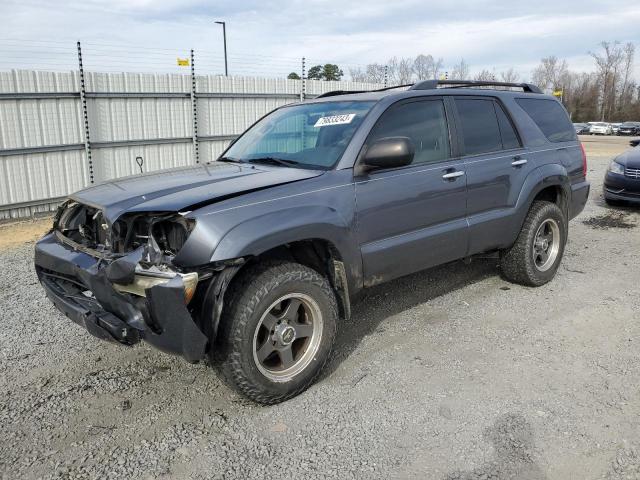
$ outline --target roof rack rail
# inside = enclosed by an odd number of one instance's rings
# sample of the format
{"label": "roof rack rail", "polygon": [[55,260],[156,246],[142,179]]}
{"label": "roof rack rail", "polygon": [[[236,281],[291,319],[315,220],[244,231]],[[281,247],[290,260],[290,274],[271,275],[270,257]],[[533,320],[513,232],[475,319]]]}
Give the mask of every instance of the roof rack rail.
{"label": "roof rack rail", "polygon": [[365,93],[369,91],[361,90],[348,91],[346,90],[333,90],[335,91],[331,91],[323,93],[313,98],[321,98],[334,96],[352,94]]}
{"label": "roof rack rail", "polygon": [[514,83],[508,82],[486,81],[449,80],[427,80],[414,83],[408,90],[425,90],[436,89],[441,85],[448,85],[452,88],[485,87],[511,87],[522,88],[523,92],[542,94],[543,92],[535,85],[528,83]]}
{"label": "roof rack rail", "polygon": [[354,94],[365,93],[378,92],[385,91],[398,88],[408,87],[412,87],[414,84],[405,84],[403,85],[390,86],[378,89],[372,90],[355,90],[351,91],[345,90],[338,90],[326,92],[313,98],[321,98],[342,95]]}

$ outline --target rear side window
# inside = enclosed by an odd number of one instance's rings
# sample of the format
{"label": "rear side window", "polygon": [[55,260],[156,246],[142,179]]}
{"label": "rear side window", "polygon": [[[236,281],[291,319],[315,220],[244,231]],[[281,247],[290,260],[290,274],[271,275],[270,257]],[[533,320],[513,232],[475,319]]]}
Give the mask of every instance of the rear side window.
{"label": "rear side window", "polygon": [[470,155],[492,152],[497,151],[502,149],[502,140],[493,100],[489,99],[467,99],[457,98],[455,101],[461,123],[465,154]]}
{"label": "rear side window", "polygon": [[393,105],[384,113],[373,128],[367,141],[369,144],[381,138],[400,136],[409,137],[414,145],[415,152],[413,164],[424,163],[433,163],[450,158],[450,149],[448,129],[443,100],[426,100]]}
{"label": "rear side window", "polygon": [[576,140],[575,130],[570,122],[565,110],[558,102],[554,100],[527,98],[515,99],[520,106],[533,120],[550,142],[559,142],[572,141]]}
{"label": "rear side window", "polygon": [[504,111],[502,107],[494,102],[494,106],[496,111],[497,116],[504,149],[511,149],[520,148],[521,144],[518,136],[511,122]]}

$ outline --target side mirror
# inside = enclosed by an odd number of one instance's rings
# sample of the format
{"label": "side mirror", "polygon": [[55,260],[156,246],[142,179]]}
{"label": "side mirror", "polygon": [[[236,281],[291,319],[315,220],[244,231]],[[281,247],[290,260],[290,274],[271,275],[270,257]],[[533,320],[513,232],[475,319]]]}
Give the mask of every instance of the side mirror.
{"label": "side mirror", "polygon": [[374,169],[382,169],[402,167],[410,164],[413,160],[415,150],[413,144],[409,138],[405,137],[389,137],[380,139],[369,145],[360,162],[360,168],[361,172]]}

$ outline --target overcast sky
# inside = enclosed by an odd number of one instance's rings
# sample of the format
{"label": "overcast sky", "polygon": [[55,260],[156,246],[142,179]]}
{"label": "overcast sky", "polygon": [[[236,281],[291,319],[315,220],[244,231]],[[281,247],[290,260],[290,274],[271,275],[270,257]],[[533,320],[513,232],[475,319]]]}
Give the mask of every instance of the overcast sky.
{"label": "overcast sky", "polygon": [[[97,69],[135,69],[137,63],[149,69],[175,63],[175,57],[194,47],[202,69],[220,69],[222,54],[222,30],[212,20],[226,20],[231,73],[283,74],[298,67],[298,57],[306,56],[309,64],[333,62],[345,67],[362,65],[372,62],[384,63],[391,56],[413,56],[422,53],[444,58],[447,69],[464,57],[473,72],[486,68],[502,71],[513,65],[523,76],[528,76],[541,57],[552,55],[567,59],[572,70],[593,70],[593,63],[587,52],[597,49],[602,40],[632,42],[640,49],[640,2],[636,0],[541,0],[479,1],[371,0],[364,2],[351,2],[347,0],[166,0],[56,1],[34,0],[0,0],[3,27],[0,33],[0,68],[42,66],[73,68],[75,39],[83,42],[87,64]],[[640,79],[640,55],[638,51],[635,64],[636,79]]]}

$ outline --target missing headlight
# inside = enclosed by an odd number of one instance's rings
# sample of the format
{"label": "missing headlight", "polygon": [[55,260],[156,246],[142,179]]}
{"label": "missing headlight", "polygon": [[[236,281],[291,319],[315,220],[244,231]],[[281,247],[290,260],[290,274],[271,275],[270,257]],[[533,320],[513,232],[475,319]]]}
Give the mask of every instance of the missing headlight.
{"label": "missing headlight", "polygon": [[154,258],[153,264],[162,257],[173,257],[181,250],[195,224],[193,220],[187,219],[175,213],[149,213],[145,212],[125,215],[116,221],[113,228],[114,234],[114,249],[120,253],[126,253],[146,245]]}
{"label": "missing headlight", "polygon": [[180,217],[160,220],[153,223],[151,229],[151,233],[160,250],[167,254],[176,255],[184,245],[193,226],[193,222],[184,218]]}

